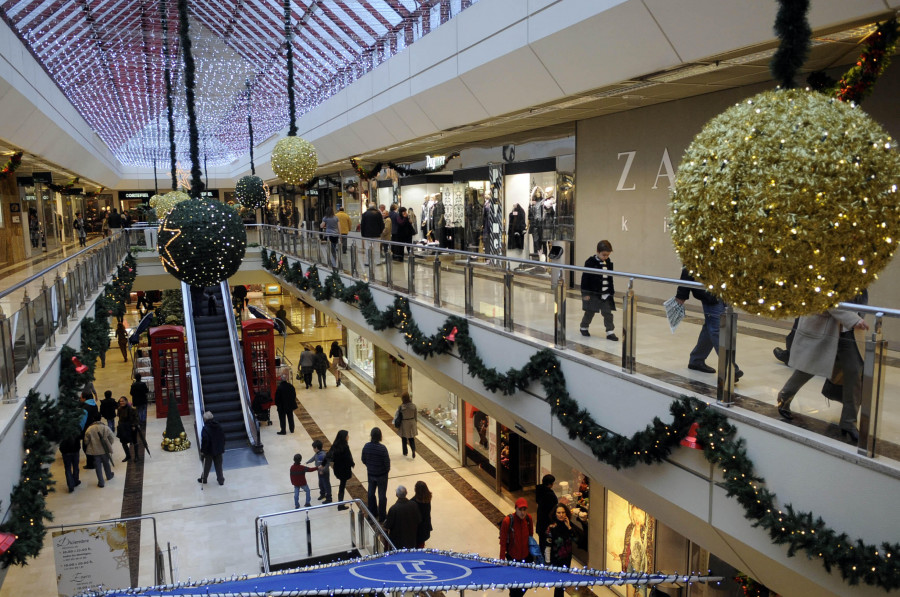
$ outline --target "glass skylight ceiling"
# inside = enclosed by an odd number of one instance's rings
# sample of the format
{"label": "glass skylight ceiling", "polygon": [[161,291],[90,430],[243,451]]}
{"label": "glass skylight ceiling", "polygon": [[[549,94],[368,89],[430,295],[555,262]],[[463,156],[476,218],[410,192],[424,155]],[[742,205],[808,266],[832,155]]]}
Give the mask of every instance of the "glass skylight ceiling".
{"label": "glass skylight ceiling", "polygon": [[[178,28],[177,0],[0,0],[0,13],[80,113],[123,165],[169,168],[169,148],[164,76],[163,19],[167,21],[173,86],[176,148],[180,163],[187,165],[188,137]],[[286,53],[283,0],[189,0],[190,27],[197,79],[197,108],[201,158],[207,166],[226,165],[249,151],[247,116],[251,109],[255,142],[264,141],[288,125]],[[478,0],[291,0],[297,118]]]}

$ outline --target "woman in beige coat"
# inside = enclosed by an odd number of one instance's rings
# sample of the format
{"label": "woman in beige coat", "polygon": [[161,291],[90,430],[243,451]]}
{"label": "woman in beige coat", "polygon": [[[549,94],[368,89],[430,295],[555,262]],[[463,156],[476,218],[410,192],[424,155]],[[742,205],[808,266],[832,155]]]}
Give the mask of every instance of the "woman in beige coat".
{"label": "woman in beige coat", "polygon": [[404,392],[401,397],[401,404],[399,408],[401,419],[399,430],[402,442],[403,455],[407,456],[407,444],[409,444],[413,458],[415,458],[416,452],[416,446],[415,437],[417,434],[417,406],[412,402],[408,392]]}
{"label": "woman in beige coat", "polygon": [[849,435],[853,441],[858,441],[857,414],[859,407],[862,365],[862,361],[854,335],[854,330],[867,330],[868,326],[858,314],[833,309],[820,314],[800,317],[788,365],[795,370],[779,393],[777,403],[779,415],[787,419],[793,419],[789,406],[795,395],[805,383],[815,376],[831,377],[836,361],[843,373],[843,405],[839,426],[843,437]]}

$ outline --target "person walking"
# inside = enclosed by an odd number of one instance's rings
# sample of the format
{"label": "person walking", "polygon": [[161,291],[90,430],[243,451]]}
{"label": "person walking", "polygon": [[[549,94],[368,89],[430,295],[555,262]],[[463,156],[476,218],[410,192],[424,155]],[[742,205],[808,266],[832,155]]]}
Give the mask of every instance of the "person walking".
{"label": "person walking", "polygon": [[290,468],[290,479],[294,489],[294,499],[295,509],[300,509],[299,496],[301,490],[305,491],[305,502],[304,507],[310,507],[311,492],[306,479],[306,472],[316,471],[316,467],[309,467],[304,465],[301,454],[298,453],[293,456],[293,464]]}
{"label": "person walking", "polygon": [[299,358],[300,374],[307,390],[312,387],[312,378],[315,367],[315,355],[310,349],[308,345],[304,345],[303,350]]}
{"label": "person walking", "polygon": [[416,548],[423,549],[433,530],[431,516],[431,506],[432,494],[424,481],[416,481],[414,488],[414,496],[413,500],[419,509],[421,520],[418,526],[416,538]]}
{"label": "person walking", "polygon": [[132,399],[131,403],[136,410],[141,427],[146,429],[146,423],[148,403],[149,389],[146,383],[142,381],[141,373],[136,373],[134,377],[134,381],[131,386],[130,393]]}
{"label": "person walking", "polygon": [[319,228],[324,231],[326,240],[329,242],[330,256],[330,266],[337,269],[337,248],[340,237],[339,220],[335,215],[331,207],[327,207]]}
{"label": "person walking", "polygon": [[93,458],[93,463],[98,481],[98,487],[105,487],[104,474],[105,473],[106,480],[111,480],[114,476],[110,466],[110,458],[115,440],[115,436],[108,426],[104,424],[98,419],[93,422],[88,428],[85,433],[84,444],[85,453]]}
{"label": "person walking", "polygon": [[86,224],[80,212],[76,212],[75,217],[73,224],[74,229],[79,242],[79,246],[84,247],[86,246]]}
{"label": "person walking", "polygon": [[211,411],[205,411],[203,415],[204,426],[201,435],[201,444],[200,449],[203,462],[203,470],[198,482],[206,485],[211,466],[215,465],[217,481],[220,486],[224,484],[225,480],[223,472],[223,456],[225,449],[225,436],[224,431]]}
{"label": "person walking", "polygon": [[116,328],[115,333],[120,350],[123,356],[124,362],[128,362],[128,335],[125,327],[123,321],[119,321]]}
{"label": "person walking", "polygon": [[[500,550],[499,559],[520,562],[531,562],[533,559],[530,553],[529,544],[529,539],[534,533],[534,527],[532,519],[527,513],[528,503],[525,498],[518,498],[515,503],[516,512],[506,516],[501,522],[499,538],[500,544]],[[509,593],[510,597],[522,597],[526,589],[510,588]]]}
{"label": "person walking", "polygon": [[[558,503],[554,510],[554,520],[546,529],[545,533],[542,537],[541,544],[546,553],[545,558],[546,563],[552,566],[567,568],[571,566],[573,542],[575,535],[571,522],[571,513],[567,505]],[[564,597],[565,587],[556,587],[554,591],[554,597]]]}
{"label": "person walking", "polygon": [[341,368],[343,365],[343,352],[337,341],[333,341],[328,356],[332,358],[330,369],[336,381],[336,386],[341,386]]}
{"label": "person walking", "polygon": [[384,219],[382,215],[376,207],[374,203],[370,203],[368,208],[361,217],[360,226],[360,233],[363,239],[370,239],[367,243],[365,240],[363,246],[366,254],[364,257],[364,265],[368,265],[368,252],[371,247],[373,254],[373,259],[375,258],[372,240],[380,237],[385,227]]}
{"label": "person walking", "polygon": [[120,440],[125,456],[122,462],[128,462],[132,458],[129,446],[133,446],[134,462],[140,462],[141,458],[142,447],[139,442],[137,429],[140,423],[138,417],[137,412],[128,402],[125,396],[119,397],[117,413],[119,421],[116,437]]}
{"label": "person walking", "polygon": [[112,396],[112,390],[106,390],[104,394],[104,399],[100,401],[99,410],[101,417],[107,421],[107,424],[114,433],[116,430],[116,419],[118,406],[117,402]]}
{"label": "person walking", "polygon": [[307,464],[314,462],[318,475],[318,481],[319,493],[318,500],[326,504],[332,502],[332,494],[330,478],[330,462],[326,451],[324,451],[322,441],[317,439],[313,441],[312,446],[314,453],[313,457],[308,460]]}
{"label": "person walking", "polygon": [[415,438],[417,434],[417,407],[412,401],[408,392],[404,392],[401,396],[401,404],[399,407],[401,422],[399,429],[399,433],[401,437],[403,455],[407,456],[408,452],[407,447],[408,444],[414,460],[416,453],[416,443]]}
{"label": "person walking", "polygon": [[69,493],[74,492],[75,487],[81,484],[79,477],[79,465],[81,446],[81,441],[80,434],[77,430],[64,437],[59,443],[59,450],[61,454],[63,463],[66,481]]}
{"label": "person walking", "polygon": [[[335,476],[339,480],[338,497],[338,502],[344,501],[345,490],[347,481],[352,477],[352,469],[355,465],[348,443],[349,432],[343,429],[339,430],[333,442],[327,458],[332,464]],[[349,507],[345,505],[339,505],[337,510],[345,510]]]}
{"label": "person walking", "polygon": [[[383,218],[384,226],[380,235],[380,239],[383,241],[390,241],[393,233],[393,220],[390,214],[396,212],[390,212],[386,210],[384,204],[379,207]],[[387,260],[389,258],[391,249],[390,242],[383,242],[380,246],[380,252],[383,260]]]}
{"label": "person walking", "polygon": [[396,490],[397,501],[390,508],[383,526],[395,547],[399,549],[411,549],[416,547],[418,528],[421,521],[421,515],[417,503],[408,499],[406,486],[399,485]]}
{"label": "person walking", "polygon": [[[612,276],[600,274],[583,273],[581,280],[582,306],[584,313],[580,326],[580,331],[583,336],[590,336],[589,326],[595,314],[599,311],[603,317],[607,340],[618,341],[618,337],[614,334],[615,326],[612,312],[616,310],[614,280]],[[597,243],[596,253],[585,261],[584,267],[601,270],[613,271],[613,264],[610,257],[613,248],[608,240],[602,240]]]}
{"label": "person walking", "polygon": [[327,357],[321,345],[317,345],[315,349],[314,360],[314,369],[317,375],[318,384],[320,389],[327,387],[327,383],[326,374],[330,365]]}
{"label": "person walking", "polygon": [[[415,231],[407,215],[409,213],[406,207],[402,207],[398,209],[398,214],[394,220],[392,241],[399,243],[411,244]],[[392,258],[397,261],[403,261],[406,247],[400,246],[392,246]]]}
{"label": "person walking", "polygon": [[378,427],[373,427],[370,433],[370,441],[365,444],[361,456],[362,463],[367,468],[368,486],[368,507],[372,515],[382,522],[386,519],[386,496],[388,476],[390,469],[390,457],[387,449],[382,443],[382,430]]}
{"label": "person walking", "polygon": [[545,474],[542,479],[541,484],[536,487],[535,492],[535,501],[537,506],[536,521],[535,525],[538,538],[543,538],[548,525],[553,521],[551,519],[554,515],[554,509],[559,500],[552,488],[556,478],[551,474]]}
{"label": "person walking", "polygon": [[339,235],[340,233],[341,249],[343,254],[347,254],[348,238],[351,226],[351,218],[345,211],[343,206],[338,209],[336,216],[338,220]]}
{"label": "person walking", "polygon": [[294,413],[297,407],[296,390],[289,381],[287,375],[282,375],[281,380],[276,390],[275,397],[275,404],[279,418],[280,428],[277,434],[282,435],[286,435],[286,423],[292,434],[295,430]]}
{"label": "person walking", "polygon": [[795,370],[778,393],[777,406],[779,414],[786,419],[793,419],[790,408],[791,402],[800,388],[814,376],[830,377],[836,364],[843,373],[842,408],[839,425],[842,437],[847,435],[854,442],[858,442],[857,414],[860,402],[863,362],[856,344],[854,330],[868,330],[868,325],[858,313],[833,309],[820,314],[800,317],[792,347],[788,366]]}
{"label": "person walking", "polygon": [[88,429],[93,423],[101,420],[101,416],[98,408],[96,404],[92,390],[86,387],[81,393],[80,398],[82,413],[80,419],[80,438],[83,443],[83,447],[86,457],[85,469],[95,469],[95,464],[93,456],[86,448],[85,437]]}
{"label": "person walking", "polygon": [[[718,355],[719,347],[720,315],[725,311],[725,303],[720,299],[706,290],[679,286],[676,293],[676,301],[682,306],[691,294],[702,303],[704,317],[704,322],[695,345],[690,354],[688,369],[706,373],[716,373],[716,369],[707,365],[705,361],[713,349]],[[689,281],[696,281],[684,266],[679,279]],[[743,376],[743,371],[735,364],[735,382]]]}

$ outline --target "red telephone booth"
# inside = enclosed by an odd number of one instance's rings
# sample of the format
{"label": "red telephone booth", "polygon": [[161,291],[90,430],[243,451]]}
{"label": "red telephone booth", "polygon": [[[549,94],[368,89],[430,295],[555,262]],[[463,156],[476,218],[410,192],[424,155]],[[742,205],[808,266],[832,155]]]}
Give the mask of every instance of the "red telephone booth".
{"label": "red telephone booth", "polygon": [[274,339],[274,324],[272,320],[266,319],[251,319],[242,322],[242,330],[244,361],[244,366],[251,395],[254,396],[261,391],[267,392],[269,397],[274,399],[276,387],[275,348]]}
{"label": "red telephone booth", "polygon": [[154,383],[157,418],[165,418],[168,414],[168,397],[171,391],[175,393],[179,414],[184,416],[189,414],[189,389],[186,373],[186,357],[184,328],[180,326],[166,325],[149,329],[152,372]]}

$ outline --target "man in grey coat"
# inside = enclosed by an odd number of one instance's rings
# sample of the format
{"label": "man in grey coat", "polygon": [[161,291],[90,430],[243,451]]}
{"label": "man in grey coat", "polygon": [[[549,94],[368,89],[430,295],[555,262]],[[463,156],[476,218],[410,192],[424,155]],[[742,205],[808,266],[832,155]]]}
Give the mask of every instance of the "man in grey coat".
{"label": "man in grey coat", "polygon": [[93,457],[94,466],[98,480],[98,486],[102,488],[105,484],[103,475],[105,472],[106,480],[110,480],[115,476],[110,467],[110,456],[116,439],[114,434],[108,426],[97,420],[89,425],[85,432],[84,441],[84,448],[86,454]]}

